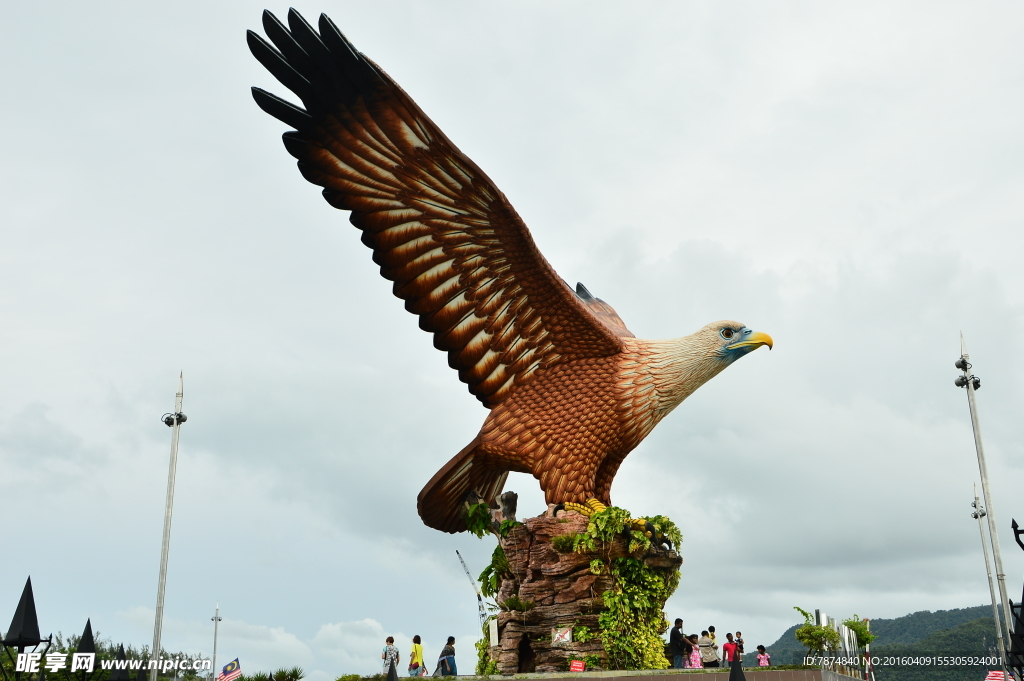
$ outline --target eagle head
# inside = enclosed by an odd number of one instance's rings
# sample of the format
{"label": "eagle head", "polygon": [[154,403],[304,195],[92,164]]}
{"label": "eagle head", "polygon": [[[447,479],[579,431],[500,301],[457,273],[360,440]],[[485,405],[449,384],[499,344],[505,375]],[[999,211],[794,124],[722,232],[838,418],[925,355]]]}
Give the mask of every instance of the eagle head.
{"label": "eagle head", "polygon": [[773,348],[773,340],[768,334],[751,330],[741,323],[728,320],[724,320],[707,325],[697,334],[715,357],[726,364],[730,364],[736,360],[763,345]]}

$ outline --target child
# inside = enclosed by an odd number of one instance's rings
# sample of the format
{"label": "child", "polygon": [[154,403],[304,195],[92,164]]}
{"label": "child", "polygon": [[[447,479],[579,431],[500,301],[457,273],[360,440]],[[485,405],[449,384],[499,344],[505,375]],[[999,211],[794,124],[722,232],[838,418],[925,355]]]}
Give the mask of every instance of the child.
{"label": "child", "polygon": [[735,634],[735,641],[737,645],[737,652],[741,661],[743,659],[744,647],[744,641],[742,637],[742,633],[738,630]]}
{"label": "child", "polygon": [[703,668],[702,658],[698,641],[698,637],[695,633],[688,638],[691,646],[691,651],[688,662],[689,668]]}
{"label": "child", "polygon": [[765,647],[762,645],[758,645],[757,648],[758,652],[757,656],[758,662],[759,667],[766,667],[771,666],[771,656],[766,651]]}

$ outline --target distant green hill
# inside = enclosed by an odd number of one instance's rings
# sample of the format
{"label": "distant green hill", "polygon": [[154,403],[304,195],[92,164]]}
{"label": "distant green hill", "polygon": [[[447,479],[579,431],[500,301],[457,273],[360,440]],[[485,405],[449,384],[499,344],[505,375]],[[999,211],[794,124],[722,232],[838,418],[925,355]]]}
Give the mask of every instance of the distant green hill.
{"label": "distant green hill", "polygon": [[[987,618],[994,638],[994,627],[991,622],[991,605],[967,608],[935,611],[922,611],[891,619],[871,619],[871,631],[878,637],[872,645],[872,653],[877,654],[878,647],[898,644],[909,644],[921,641],[934,633],[953,628],[981,618]],[[794,632],[800,624],[795,624],[784,632],[774,644],[768,647],[774,664],[798,664],[807,650],[795,639]]]}
{"label": "distant green hill", "polygon": [[[989,616],[976,619],[951,628],[935,631],[920,640],[910,643],[892,643],[885,645],[872,644],[871,649],[872,657],[883,658],[914,658],[938,656],[998,657],[996,634],[989,605]],[[982,681],[989,669],[998,669],[998,665],[990,666],[921,666],[901,664],[888,666],[875,666],[876,681]]]}
{"label": "distant green hill", "polygon": [[956,627],[968,622],[986,617],[991,621],[992,615],[991,604],[968,608],[936,611],[922,611],[893,619],[875,619],[870,622],[871,631],[878,636],[872,647],[891,644],[910,643],[921,640],[935,632]]}

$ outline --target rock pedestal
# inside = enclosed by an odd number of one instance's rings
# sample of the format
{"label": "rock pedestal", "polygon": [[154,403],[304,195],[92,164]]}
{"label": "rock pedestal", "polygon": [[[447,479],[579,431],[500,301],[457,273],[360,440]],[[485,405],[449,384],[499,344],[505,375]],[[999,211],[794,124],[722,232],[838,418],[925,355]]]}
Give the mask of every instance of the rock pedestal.
{"label": "rock pedestal", "polygon": [[[602,593],[615,585],[606,567],[597,575],[591,569],[591,561],[600,560],[605,564],[614,558],[632,555],[654,569],[677,570],[683,561],[677,553],[654,545],[629,555],[625,534],[594,553],[560,552],[551,545],[554,537],[586,532],[589,520],[575,513],[561,514],[563,518],[539,517],[527,519],[499,540],[509,564],[496,599],[502,609],[498,616],[499,645],[490,648],[489,653],[502,674],[568,671],[570,659],[587,659],[589,669],[606,667],[606,661],[597,618],[605,609]],[[553,644],[553,629],[575,628],[571,642]]]}

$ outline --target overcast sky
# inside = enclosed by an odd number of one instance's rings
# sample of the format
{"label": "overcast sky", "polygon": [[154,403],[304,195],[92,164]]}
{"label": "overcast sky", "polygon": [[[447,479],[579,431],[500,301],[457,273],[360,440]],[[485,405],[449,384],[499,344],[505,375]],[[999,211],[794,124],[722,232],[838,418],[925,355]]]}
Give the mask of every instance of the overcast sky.
{"label": "overcast sky", "polygon": [[[716,319],[737,319],[775,339],[698,390],[625,460],[612,490],[613,502],[638,514],[667,514],[683,528],[683,578],[666,611],[693,629],[743,630],[750,645],[769,644],[798,619],[791,606],[874,618],[988,602],[977,524],[967,515],[977,474],[965,394],[953,386],[961,329],[983,385],[979,398],[1011,597],[1018,595],[1024,560],[1009,531],[1024,473],[1024,367],[1019,359],[1024,313],[1024,10],[1019,2],[648,2],[378,2],[301,4],[309,20],[326,11],[359,49],[379,63],[505,192],[560,275],[610,302],[639,338],[680,337]],[[32,576],[43,631],[80,633],[88,616],[103,635],[138,646],[151,641],[170,435],[159,416],[171,410],[179,370],[185,373],[185,403],[168,579],[164,646],[210,654],[214,603],[221,606],[219,663],[239,657],[244,672],[300,664],[314,681],[377,670],[383,637],[422,635],[431,660],[449,634],[459,638],[459,667],[472,670],[477,605],[454,549],[479,573],[494,542],[430,531],[416,516],[415,495],[435,471],[474,436],[485,415],[382,279],[350,223],[303,180],[279,140],[286,127],[254,106],[250,85],[286,92],[248,53],[243,32],[260,27],[261,3],[186,2],[9,3],[0,26],[0,386],[0,626],[6,630],[27,575]],[[536,480],[513,474],[522,515],[544,510]]]}

